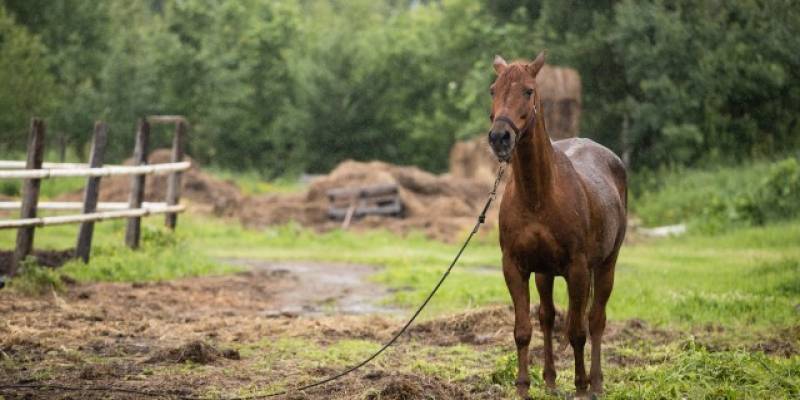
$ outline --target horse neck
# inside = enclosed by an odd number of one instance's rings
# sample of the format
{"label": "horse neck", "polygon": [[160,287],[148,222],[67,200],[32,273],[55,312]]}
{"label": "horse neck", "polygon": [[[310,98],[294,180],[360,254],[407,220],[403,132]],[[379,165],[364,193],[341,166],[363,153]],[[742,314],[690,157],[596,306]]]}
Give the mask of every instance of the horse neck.
{"label": "horse neck", "polygon": [[521,200],[528,205],[532,205],[535,209],[550,194],[554,179],[554,158],[552,145],[545,129],[543,115],[539,114],[535,123],[529,130],[523,134],[523,138],[518,144],[512,161],[515,184]]}

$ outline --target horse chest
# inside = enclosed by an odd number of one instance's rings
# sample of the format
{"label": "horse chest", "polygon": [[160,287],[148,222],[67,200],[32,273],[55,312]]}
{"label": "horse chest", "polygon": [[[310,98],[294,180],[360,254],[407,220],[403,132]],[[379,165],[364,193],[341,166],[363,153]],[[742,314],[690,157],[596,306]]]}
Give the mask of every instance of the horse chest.
{"label": "horse chest", "polygon": [[562,275],[566,269],[569,258],[569,253],[562,238],[546,226],[538,223],[531,223],[520,227],[511,236],[506,239],[502,249],[520,268],[529,272]]}

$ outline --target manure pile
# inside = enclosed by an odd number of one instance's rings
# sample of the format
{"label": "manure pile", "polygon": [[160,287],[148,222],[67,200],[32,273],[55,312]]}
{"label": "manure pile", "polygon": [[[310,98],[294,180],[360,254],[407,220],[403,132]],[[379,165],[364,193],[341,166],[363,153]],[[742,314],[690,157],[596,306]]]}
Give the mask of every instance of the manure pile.
{"label": "manure pile", "polygon": [[330,220],[327,215],[328,204],[327,191],[336,188],[353,188],[376,185],[395,184],[399,189],[399,196],[404,207],[404,218],[368,216],[356,221],[350,226],[355,229],[382,228],[401,233],[417,230],[423,231],[429,236],[448,241],[460,240],[460,234],[471,227],[486,198],[490,184],[468,179],[457,178],[447,175],[434,175],[415,167],[394,165],[378,161],[362,162],[349,160],[340,164],[329,174],[312,181],[307,192],[293,195],[277,195],[250,197],[243,200],[239,217],[244,225],[258,227],[287,223],[292,221],[323,231],[341,227],[341,222]]}

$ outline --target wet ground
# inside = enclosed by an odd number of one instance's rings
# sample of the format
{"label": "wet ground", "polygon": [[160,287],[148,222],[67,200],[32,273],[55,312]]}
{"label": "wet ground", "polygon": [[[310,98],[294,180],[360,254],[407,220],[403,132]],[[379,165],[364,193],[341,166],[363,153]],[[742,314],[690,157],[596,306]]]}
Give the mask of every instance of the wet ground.
{"label": "wet ground", "polygon": [[[267,393],[329,376],[366,357],[394,334],[409,313],[384,306],[388,290],[368,280],[374,267],[339,264],[226,260],[248,267],[248,271],[232,275],[181,279],[169,282],[73,284],[64,292],[28,298],[6,290],[0,292],[0,387],[5,384],[57,384],[83,387],[98,386],[224,398],[238,394]],[[513,351],[513,316],[509,305],[498,305],[420,321],[388,352],[358,372],[326,386],[283,397],[290,399],[503,399],[511,389],[495,383],[496,361]],[[609,323],[604,346],[606,365],[622,367],[645,366],[660,360],[647,352],[631,352],[673,342],[690,333],[658,329],[638,320]],[[101,391],[30,390],[0,388],[0,399],[35,398],[73,399],[142,398],[136,394]],[[787,354],[798,354],[793,342],[775,337],[763,342],[765,346]],[[571,353],[559,345],[557,368],[562,371],[571,369]],[[542,360],[541,336],[534,317],[533,360]],[[563,341],[563,318],[558,315],[555,336]]]}
{"label": "wet ground", "polygon": [[271,307],[264,312],[268,315],[345,315],[378,313],[383,314],[396,313],[400,311],[387,305],[389,291],[383,286],[369,281],[369,276],[377,271],[376,267],[361,265],[337,263],[291,262],[276,262],[256,260],[232,259],[222,259],[224,263],[246,267],[256,273],[264,273],[289,281],[290,285],[282,285],[275,291]]}

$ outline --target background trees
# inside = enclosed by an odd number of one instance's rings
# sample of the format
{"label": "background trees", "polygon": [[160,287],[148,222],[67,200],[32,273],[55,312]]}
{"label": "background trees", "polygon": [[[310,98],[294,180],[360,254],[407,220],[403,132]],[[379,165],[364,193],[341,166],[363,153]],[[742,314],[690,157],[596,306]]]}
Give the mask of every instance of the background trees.
{"label": "background trees", "polygon": [[111,124],[113,158],[127,157],[136,117],[152,113],[186,114],[193,123],[191,153],[200,161],[231,169],[255,169],[267,177],[327,170],[344,158],[381,159],[443,171],[452,141],[482,133],[487,128],[488,85],[494,77],[489,63],[496,52],[510,58],[531,58],[539,49],[548,48],[550,62],[577,67],[583,79],[584,95],[583,133],[625,154],[634,168],[719,162],[796,150],[800,144],[797,111],[800,107],[800,6],[791,0],[703,1],[599,1],[513,0],[476,2],[464,0],[419,1],[309,0],[303,2],[194,0],[143,0],[123,2],[0,0],[0,152],[20,148],[29,115],[47,116],[52,140],[82,155],[93,119],[104,118]]}

